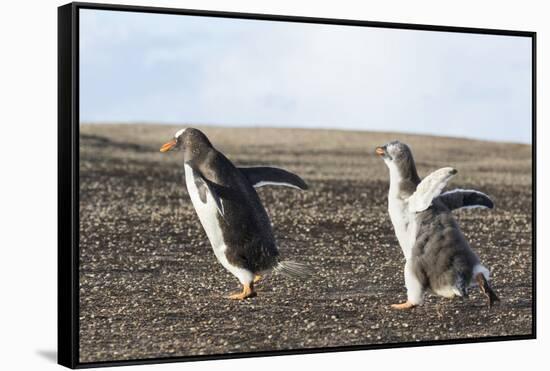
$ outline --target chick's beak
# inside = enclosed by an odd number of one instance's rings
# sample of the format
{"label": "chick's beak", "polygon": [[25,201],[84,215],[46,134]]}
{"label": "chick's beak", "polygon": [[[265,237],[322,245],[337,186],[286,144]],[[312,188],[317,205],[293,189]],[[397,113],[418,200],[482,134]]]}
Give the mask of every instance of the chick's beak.
{"label": "chick's beak", "polygon": [[177,143],[178,142],[174,139],[166,143],[160,148],[160,152],[164,152],[162,153],[169,151],[175,147]]}
{"label": "chick's beak", "polygon": [[376,154],[380,156],[383,156],[385,154],[385,150],[381,147],[377,147],[375,151]]}

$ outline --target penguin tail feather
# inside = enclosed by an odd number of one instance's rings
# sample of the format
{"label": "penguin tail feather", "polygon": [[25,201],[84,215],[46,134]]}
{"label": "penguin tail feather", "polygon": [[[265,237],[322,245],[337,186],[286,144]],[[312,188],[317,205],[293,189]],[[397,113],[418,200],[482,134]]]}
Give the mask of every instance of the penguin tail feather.
{"label": "penguin tail feather", "polygon": [[468,298],[468,285],[466,284],[466,280],[463,274],[459,274],[457,281],[455,285],[456,294],[463,298]]}
{"label": "penguin tail feather", "polygon": [[292,261],[283,261],[278,263],[274,269],[274,271],[288,277],[295,278],[306,278],[313,275],[314,271],[312,268],[305,264]]}

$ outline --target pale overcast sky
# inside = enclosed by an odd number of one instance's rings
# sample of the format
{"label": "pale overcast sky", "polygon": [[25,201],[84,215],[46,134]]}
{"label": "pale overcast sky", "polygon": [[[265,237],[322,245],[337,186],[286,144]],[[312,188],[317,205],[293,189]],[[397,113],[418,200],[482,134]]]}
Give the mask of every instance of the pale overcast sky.
{"label": "pale overcast sky", "polygon": [[269,126],[333,128],[405,132],[531,143],[531,39],[526,37],[486,35],[231,19],[94,10],[80,10],[80,122],[138,122],[243,126]]}

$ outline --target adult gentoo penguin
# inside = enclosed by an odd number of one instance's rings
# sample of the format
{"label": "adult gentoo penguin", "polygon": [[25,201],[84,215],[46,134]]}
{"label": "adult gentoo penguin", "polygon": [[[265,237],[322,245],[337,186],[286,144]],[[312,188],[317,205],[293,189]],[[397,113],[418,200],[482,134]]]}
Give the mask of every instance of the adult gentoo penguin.
{"label": "adult gentoo penguin", "polygon": [[306,266],[300,263],[281,260],[269,218],[254,187],[268,185],[278,185],[287,186],[303,190],[307,189],[306,183],[298,176],[282,169],[271,167],[235,167],[229,159],[213,147],[206,135],[196,128],[185,128],[177,132],[172,140],[162,146],[159,151],[164,152],[176,149],[183,151],[183,157],[186,185],[193,205],[219,262],[231,273],[238,278],[243,287],[242,292],[231,295],[230,298],[240,300],[255,296],[254,283],[261,275],[273,270],[294,277],[304,277],[312,271]]}
{"label": "adult gentoo penguin", "polygon": [[443,297],[467,296],[468,288],[477,284],[488,299],[490,306],[499,299],[488,284],[489,272],[480,262],[478,257],[469,245],[451,213],[453,209],[464,207],[478,207],[493,208],[493,203],[487,195],[475,190],[455,190],[441,194],[448,181],[458,172],[452,168],[442,168],[432,173],[423,180],[419,178],[410,148],[404,143],[394,141],[376,149],[376,153],[381,156],[389,169],[390,183],[388,198],[388,209],[395,232],[406,259],[404,271],[407,299],[406,303],[391,305],[396,309],[407,309],[422,304],[424,292],[428,289]]}

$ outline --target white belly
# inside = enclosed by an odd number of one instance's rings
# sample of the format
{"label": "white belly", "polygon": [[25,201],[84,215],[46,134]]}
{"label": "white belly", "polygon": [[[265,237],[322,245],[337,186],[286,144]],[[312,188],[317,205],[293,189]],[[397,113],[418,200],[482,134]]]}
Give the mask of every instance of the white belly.
{"label": "white belly", "polygon": [[193,175],[193,171],[189,165],[185,164],[185,179],[188,192],[192,202],[200,221],[215,252],[225,247],[222,233],[217,216],[218,214],[218,210],[212,197],[207,191],[206,198],[206,203],[203,203],[200,198],[199,194]]}
{"label": "white belly", "polygon": [[196,212],[210,242],[216,257],[220,263],[243,283],[249,283],[253,278],[253,274],[246,270],[231,264],[227,259],[225,253],[227,247],[223,239],[222,231],[218,219],[218,210],[214,200],[208,191],[206,195],[206,203],[202,202],[193,176],[193,172],[190,166],[185,163],[185,179],[188,192]]}
{"label": "white belly", "polygon": [[409,213],[408,206],[406,202],[395,197],[388,197],[388,209],[392,223],[394,227],[395,233],[401,248],[406,259],[408,260],[416,239],[417,228],[416,221],[413,214]]}

